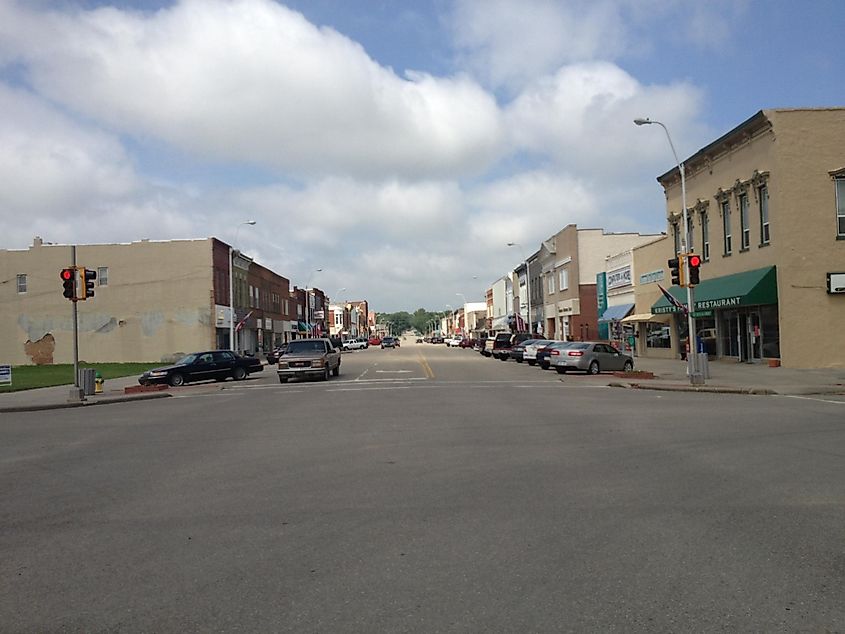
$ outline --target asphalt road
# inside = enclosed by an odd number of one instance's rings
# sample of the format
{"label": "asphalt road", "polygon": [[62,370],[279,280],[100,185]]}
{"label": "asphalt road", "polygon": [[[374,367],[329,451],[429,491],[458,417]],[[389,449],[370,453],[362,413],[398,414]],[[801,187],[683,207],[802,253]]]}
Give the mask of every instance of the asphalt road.
{"label": "asphalt road", "polygon": [[78,409],[0,415],[0,631],[511,632],[845,631],[845,404],[829,399],[635,391],[604,387],[592,377],[566,375],[488,359],[467,350],[412,344],[397,350],[372,349],[344,354],[340,378],[280,385],[271,370],[225,389],[183,388],[175,398]]}

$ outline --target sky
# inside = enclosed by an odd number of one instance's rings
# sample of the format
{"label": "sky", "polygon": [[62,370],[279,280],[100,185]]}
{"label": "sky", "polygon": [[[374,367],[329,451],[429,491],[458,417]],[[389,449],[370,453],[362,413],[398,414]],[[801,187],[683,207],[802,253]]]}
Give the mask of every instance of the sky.
{"label": "sky", "polygon": [[764,108],[845,106],[845,84],[839,71],[845,51],[845,3],[840,0],[461,0],[136,0],[128,3],[87,0],[0,0],[0,249],[27,249],[35,235],[50,243],[81,244],[218,237],[300,286],[311,283],[338,301],[365,299],[379,312],[438,310],[484,299],[484,289],[538,249],[540,242],[569,224],[615,232],[665,232],[665,197],[655,178],[676,165],[661,128],[632,124],[637,117],[664,122],[682,160]]}

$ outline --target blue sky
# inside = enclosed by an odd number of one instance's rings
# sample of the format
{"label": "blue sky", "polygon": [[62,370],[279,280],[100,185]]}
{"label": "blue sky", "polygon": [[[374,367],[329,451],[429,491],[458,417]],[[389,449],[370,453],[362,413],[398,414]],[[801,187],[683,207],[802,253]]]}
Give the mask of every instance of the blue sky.
{"label": "blue sky", "polygon": [[[400,1],[144,0],[110,3],[87,0],[0,0],[0,174],[0,248],[25,248],[36,234],[53,243],[113,242],[217,236],[253,255],[260,262],[302,285],[320,267],[311,281],[337,299],[365,298],[379,311],[441,309],[460,293],[480,301],[487,285],[518,264],[520,256],[504,244],[516,240],[529,252],[566,224],[651,234],[665,230],[663,194],[654,177],[672,167],[672,155],[659,129],[634,127],[631,120],[642,115],[666,122],[683,158],[764,108],[844,106],[845,88],[836,71],[844,52],[845,3],[831,1],[741,0],[692,3],[681,0],[428,0]],[[258,224],[237,228],[247,218]]]}

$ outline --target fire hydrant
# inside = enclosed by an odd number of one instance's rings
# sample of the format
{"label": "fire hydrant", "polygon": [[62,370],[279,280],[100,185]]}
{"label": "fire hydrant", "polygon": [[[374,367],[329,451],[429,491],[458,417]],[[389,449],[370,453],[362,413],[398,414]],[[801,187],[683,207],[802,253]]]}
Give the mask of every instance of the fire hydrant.
{"label": "fire hydrant", "polygon": [[99,394],[103,392],[104,379],[98,370],[95,375],[95,394]]}

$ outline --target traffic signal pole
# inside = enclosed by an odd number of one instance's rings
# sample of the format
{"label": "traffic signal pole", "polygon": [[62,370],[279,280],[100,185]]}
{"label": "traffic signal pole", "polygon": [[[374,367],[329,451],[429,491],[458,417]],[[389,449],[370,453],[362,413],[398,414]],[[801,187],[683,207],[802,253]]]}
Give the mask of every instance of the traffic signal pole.
{"label": "traffic signal pole", "polygon": [[83,390],[80,388],[79,381],[78,337],[78,310],[76,298],[78,291],[78,283],[76,249],[76,245],[71,245],[71,261],[74,272],[76,288],[72,302],[73,355],[73,364],[74,386],[70,391],[68,399],[69,402],[78,402],[84,400]]}
{"label": "traffic signal pole", "polygon": [[[694,312],[694,294],[693,287],[690,283],[689,257],[685,255],[681,264],[684,271],[683,278],[685,282],[687,291],[687,312],[689,349],[687,353],[688,372],[690,385],[704,385],[704,375],[698,366],[697,347]],[[688,211],[686,202],[685,171],[684,163],[677,161],[677,155],[667,131],[667,137],[679,167],[681,186],[683,217],[683,226],[681,252],[688,255],[689,235]]]}

